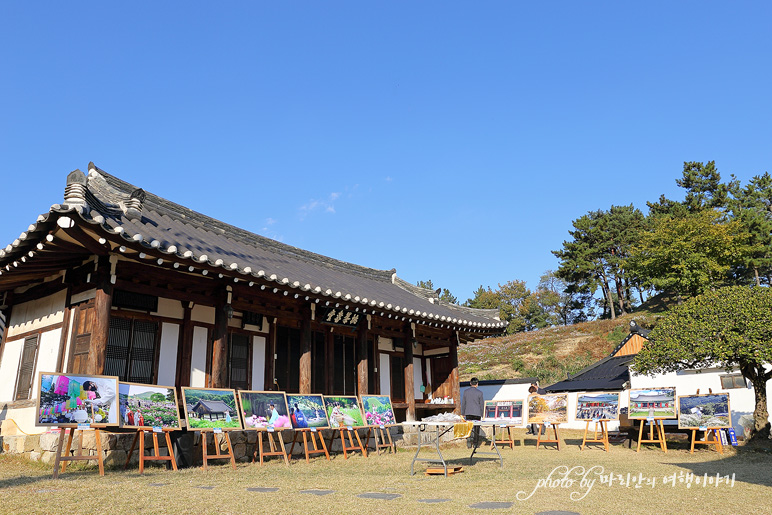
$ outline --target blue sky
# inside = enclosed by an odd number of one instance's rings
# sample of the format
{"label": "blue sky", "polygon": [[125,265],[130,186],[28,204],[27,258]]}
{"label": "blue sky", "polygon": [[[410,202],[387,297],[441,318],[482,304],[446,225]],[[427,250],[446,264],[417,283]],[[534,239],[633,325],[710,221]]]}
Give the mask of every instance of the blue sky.
{"label": "blue sky", "polygon": [[8,244],[53,203],[61,202],[67,173],[76,168],[86,171],[89,161],[132,184],[229,223],[307,250],[374,268],[394,269],[407,281],[431,279],[464,301],[479,285],[492,286],[518,278],[534,289],[542,272],[558,267],[550,251],[560,249],[573,220],[589,211],[632,203],[645,211],[646,200],[684,197],[676,182],[685,161],[714,161],[726,179],[732,172],[743,181],[772,169],[772,34],[769,2],[293,2],[3,2],[0,6],[0,245]]}

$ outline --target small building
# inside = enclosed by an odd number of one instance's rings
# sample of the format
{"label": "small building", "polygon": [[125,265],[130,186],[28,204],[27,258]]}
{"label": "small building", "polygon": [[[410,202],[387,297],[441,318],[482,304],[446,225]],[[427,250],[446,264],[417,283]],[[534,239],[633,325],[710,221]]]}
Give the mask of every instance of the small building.
{"label": "small building", "polygon": [[232,413],[231,409],[227,404],[222,401],[214,400],[200,400],[188,411],[196,413],[196,418],[212,420],[224,419]]}
{"label": "small building", "polygon": [[[90,163],[87,175],[78,170],[68,174],[63,199],[35,220],[19,221],[23,233],[0,251],[0,316],[6,326],[0,346],[0,419],[14,419],[23,430],[31,430],[39,371],[114,375],[125,381],[149,384],[263,390],[342,395],[390,394],[397,417],[403,420],[440,410],[454,409],[460,401],[457,346],[505,330],[496,310],[478,310],[440,301],[436,292],[409,284],[398,277],[395,270],[378,270],[341,261],[274,241],[207,216],[150,193],[109,174]],[[429,396],[454,398],[455,404],[439,406],[428,403]]]}

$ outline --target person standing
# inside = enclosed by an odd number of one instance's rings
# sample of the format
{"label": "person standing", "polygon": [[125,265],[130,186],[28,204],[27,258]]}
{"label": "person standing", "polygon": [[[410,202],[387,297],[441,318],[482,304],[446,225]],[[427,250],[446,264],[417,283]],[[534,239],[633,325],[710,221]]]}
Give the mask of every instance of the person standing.
{"label": "person standing", "polygon": [[[479,382],[477,378],[473,377],[470,381],[470,387],[464,393],[462,398],[461,413],[467,421],[472,421],[481,420],[484,410],[484,395],[478,387]],[[475,448],[479,445],[480,433],[480,428],[476,425],[473,430],[471,440],[467,438],[467,448],[472,447],[473,444]]]}

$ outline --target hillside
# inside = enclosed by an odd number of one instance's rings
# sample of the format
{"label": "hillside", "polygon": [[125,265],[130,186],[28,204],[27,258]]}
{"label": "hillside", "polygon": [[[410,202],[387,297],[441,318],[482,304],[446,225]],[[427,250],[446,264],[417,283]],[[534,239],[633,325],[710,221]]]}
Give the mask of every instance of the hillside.
{"label": "hillside", "polygon": [[574,374],[589,365],[609,355],[613,350],[629,333],[629,322],[635,320],[640,326],[652,328],[657,318],[673,303],[671,298],[659,294],[648,301],[633,313],[618,317],[614,320],[599,320],[567,326],[559,326],[536,331],[479,340],[459,348],[459,372],[461,381],[467,381],[474,376],[480,379],[502,379],[524,377],[537,377],[542,385],[547,385],[566,378],[568,374]]}

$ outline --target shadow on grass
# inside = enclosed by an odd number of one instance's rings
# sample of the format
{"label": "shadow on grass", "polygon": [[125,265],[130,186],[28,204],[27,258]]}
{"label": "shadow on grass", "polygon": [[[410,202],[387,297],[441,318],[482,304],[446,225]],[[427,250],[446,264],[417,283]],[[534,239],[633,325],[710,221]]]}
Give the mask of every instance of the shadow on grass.
{"label": "shadow on grass", "polygon": [[[716,474],[730,477],[734,476],[734,480],[750,484],[766,486],[772,486],[772,478],[769,474],[769,469],[772,462],[772,456],[765,453],[744,452],[740,451],[734,455],[725,457],[716,451],[707,451],[708,452],[716,452],[716,459],[711,461],[680,463],[672,463],[689,471],[696,476],[704,477],[704,476],[716,478]],[[718,488],[714,485],[707,485],[713,488]],[[705,448],[701,452],[706,452]]]}

